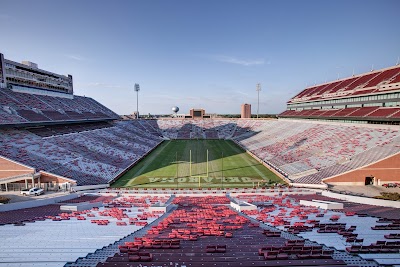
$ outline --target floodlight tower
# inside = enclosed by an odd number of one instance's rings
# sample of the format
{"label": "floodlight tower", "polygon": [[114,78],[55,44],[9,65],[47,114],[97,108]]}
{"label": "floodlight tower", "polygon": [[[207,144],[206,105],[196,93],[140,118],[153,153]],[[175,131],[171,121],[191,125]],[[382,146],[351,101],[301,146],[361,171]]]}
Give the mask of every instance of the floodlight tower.
{"label": "floodlight tower", "polygon": [[138,92],[140,91],[140,87],[139,84],[135,83],[134,87],[134,91],[136,91],[137,95],[137,108],[136,115],[136,119],[139,119],[138,103]]}
{"label": "floodlight tower", "polygon": [[256,90],[258,94],[258,98],[257,111],[257,119],[259,116],[259,93],[261,90],[261,84],[259,83],[257,83],[256,88]]}

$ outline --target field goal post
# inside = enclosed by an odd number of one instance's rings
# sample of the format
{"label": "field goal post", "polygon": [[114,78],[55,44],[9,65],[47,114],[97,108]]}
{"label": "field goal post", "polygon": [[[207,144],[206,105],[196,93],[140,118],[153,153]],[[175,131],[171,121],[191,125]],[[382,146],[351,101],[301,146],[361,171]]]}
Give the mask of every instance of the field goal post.
{"label": "field goal post", "polygon": [[192,150],[190,150],[189,159],[190,157],[189,162],[190,177],[193,178],[198,178],[199,184],[199,188],[201,188],[201,178],[208,178],[209,174],[209,151],[207,148],[206,157],[206,175],[204,176],[199,175],[197,176],[192,176]]}

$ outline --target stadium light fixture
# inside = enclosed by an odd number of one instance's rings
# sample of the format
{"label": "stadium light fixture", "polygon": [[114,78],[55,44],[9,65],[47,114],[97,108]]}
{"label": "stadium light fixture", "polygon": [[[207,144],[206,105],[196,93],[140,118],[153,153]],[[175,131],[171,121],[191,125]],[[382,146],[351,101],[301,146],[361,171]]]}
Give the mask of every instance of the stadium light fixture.
{"label": "stadium light fixture", "polygon": [[136,91],[137,95],[137,108],[136,115],[136,119],[139,119],[138,103],[138,92],[140,91],[140,87],[139,84],[135,83],[134,87],[134,91]]}
{"label": "stadium light fixture", "polygon": [[259,83],[257,83],[256,88],[257,94],[258,92],[258,96],[257,111],[257,119],[259,116],[259,93],[261,90],[261,84]]}

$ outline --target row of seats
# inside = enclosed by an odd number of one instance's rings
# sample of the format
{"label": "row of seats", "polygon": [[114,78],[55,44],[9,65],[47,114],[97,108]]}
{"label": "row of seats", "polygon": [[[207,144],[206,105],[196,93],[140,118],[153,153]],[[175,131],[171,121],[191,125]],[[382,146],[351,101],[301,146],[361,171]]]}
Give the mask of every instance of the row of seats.
{"label": "row of seats", "polygon": [[[90,126],[86,128],[83,126],[77,129],[77,126],[71,128],[71,132],[64,129],[59,127],[52,128],[50,132],[57,134],[43,138],[27,130],[7,129],[0,130],[0,154],[5,157],[35,168],[38,171],[42,170],[76,180],[79,185],[104,184],[114,179],[116,175],[146,155],[161,142],[161,137],[150,135],[134,126],[128,121],[122,121],[106,125],[100,124],[99,128]],[[60,133],[56,132],[60,129]],[[80,132],[72,132],[77,130]]]}
{"label": "row of seats", "polygon": [[377,161],[400,152],[400,132],[395,129],[373,128],[360,126],[337,124],[326,124],[314,122],[307,123],[285,120],[263,121],[263,125],[255,128],[251,131],[233,138],[240,146],[249,151],[286,177],[297,183],[312,183],[319,184],[324,179]]}
{"label": "row of seats", "polygon": [[318,195],[313,194],[309,195],[303,195],[297,194],[299,195],[292,195],[291,198],[298,202],[301,200],[307,200],[312,201],[313,199],[317,200],[338,202],[339,203],[343,203],[344,205],[343,211],[346,216],[353,216],[356,214],[359,216],[367,216],[380,217],[385,219],[380,219],[376,222],[387,223],[399,223],[400,221],[396,221],[395,219],[400,217],[400,210],[395,208],[378,206],[357,203],[346,201],[339,199]]}
{"label": "row of seats", "polygon": [[[317,199],[338,202],[338,200],[314,194],[306,195],[271,196],[257,195],[254,194],[250,195],[238,195],[235,199],[252,203],[258,203],[267,202],[271,204],[267,208],[259,206],[258,210],[246,211],[244,213],[251,217],[270,225],[274,226],[281,230],[293,233],[306,239],[340,250],[346,250],[350,253],[357,254],[370,253],[368,254],[389,253],[399,253],[399,241],[382,241],[383,238],[396,238],[398,229],[391,227],[397,223],[396,219],[392,219],[371,217],[364,214],[357,214],[346,207],[348,202],[344,203],[345,209],[336,211],[334,210],[323,210],[310,206],[301,206],[299,200],[303,199],[308,200]],[[382,207],[366,205],[365,210],[372,210],[384,209]],[[372,227],[376,222],[383,226],[381,230],[377,231]],[[396,208],[391,208],[394,218],[398,218],[398,212]],[[298,229],[298,232],[289,231],[291,229]],[[292,246],[297,246],[302,245],[294,243]],[[356,206],[361,204],[352,203]],[[293,241],[296,242],[304,242],[302,241]]]}
{"label": "row of seats", "polygon": [[380,245],[375,244],[373,245],[364,246],[360,245],[354,245],[345,249],[350,253],[359,254],[371,253],[375,254],[380,253],[398,253],[400,252],[399,245]]}
{"label": "row of seats", "polygon": [[298,111],[296,110],[287,110],[278,115],[281,117],[291,117],[314,118],[349,118],[347,119],[356,118],[366,118],[370,119],[379,118],[384,118],[389,119],[391,118],[396,119],[400,118],[400,107],[361,107],[357,108],[330,109],[307,109]]}
{"label": "row of seats", "polygon": [[307,101],[331,98],[339,96],[352,96],[369,93],[379,92],[382,86],[385,86],[385,90],[387,90],[390,83],[392,85],[400,82],[400,67],[397,66],[393,68],[375,71],[371,73],[367,73],[336,81],[329,82],[324,84],[313,86],[307,88],[292,98],[289,102]]}
{"label": "row of seats", "polygon": [[255,155],[280,173],[298,183],[320,183],[322,179],[348,171],[376,161],[399,152],[400,131],[388,129],[370,128],[360,126],[311,123],[301,123],[296,121],[278,120],[256,120],[244,119],[238,120],[224,119],[200,120],[166,119],[159,120],[142,120],[133,122],[136,127],[143,129],[149,133],[153,133],[170,138],[206,138],[217,135],[209,132],[217,127],[218,136],[232,138],[241,146]]}
{"label": "row of seats", "polygon": [[[170,265],[179,266],[183,264],[190,266],[262,266],[266,265],[270,266],[325,265],[329,266],[346,265],[343,261],[335,260],[331,257],[333,250],[325,250],[320,246],[311,247],[298,243],[294,243],[276,235],[267,238],[266,233],[276,233],[272,231],[262,231],[258,224],[252,223],[247,219],[225,206],[230,200],[225,196],[217,196],[197,197],[183,196],[174,198],[173,203],[179,207],[162,221],[155,225],[142,237],[135,237],[119,247],[119,253],[107,258],[105,262],[98,263],[96,267],[113,266],[135,266],[146,265],[146,261],[151,261],[151,266],[163,266]],[[280,247],[285,249],[286,256],[282,254],[274,256],[275,250],[259,254],[260,250],[267,247]],[[296,250],[297,246],[304,247],[305,253]],[[141,259],[139,253],[147,253],[148,257]],[[290,254],[292,250],[297,252],[300,257]]]}
{"label": "row of seats", "polygon": [[[76,126],[50,126],[29,130],[34,133],[49,138],[43,139],[24,130],[6,129],[0,131],[1,155],[33,167],[70,178],[80,177],[79,185],[106,183],[114,179],[117,174],[146,155],[162,141],[162,137],[175,137],[190,138],[194,135],[201,138],[218,135],[219,138],[232,138],[239,145],[294,182],[298,183],[319,184],[323,179],[367,165],[400,152],[400,131],[395,129],[362,127],[362,126],[315,123],[302,123],[297,121],[279,120],[226,120],[220,119],[192,121],[193,120],[170,119],[172,120],[141,120],[94,124],[80,127]],[[202,129],[190,132],[188,129]]]}
{"label": "row of seats", "polygon": [[207,119],[201,120],[179,119],[161,119],[156,121],[152,120],[146,120],[142,121],[141,126],[152,132],[156,131],[157,132],[165,137],[173,139],[222,139],[229,138],[234,132],[236,128],[236,124],[238,120],[234,119]]}
{"label": "row of seats", "polygon": [[[8,217],[10,223],[24,219],[13,225],[0,225],[0,235],[3,239],[0,243],[0,266],[16,265],[25,266],[63,266],[68,262],[72,262],[99,249],[107,247],[133,233],[141,230],[146,225],[156,220],[163,212],[159,211],[155,214],[147,207],[135,207],[142,204],[144,198],[146,202],[157,202],[164,203],[170,196],[160,197],[143,195],[139,197],[120,197],[98,196],[96,201],[103,202],[103,204],[112,205],[122,202],[132,206],[128,208],[115,208],[101,207],[72,212],[60,212],[60,205],[53,209],[47,206],[21,210],[15,210],[0,213],[0,222]],[[147,215],[143,225],[129,224],[143,214]],[[93,197],[83,196],[73,201],[93,200]],[[28,213],[31,216],[42,216],[39,218],[30,217],[29,221]],[[146,256],[141,253],[140,257]],[[139,259],[145,260],[145,257]]]}
{"label": "row of seats", "polygon": [[15,92],[8,89],[0,89],[0,112],[2,115],[0,120],[0,124],[13,124],[39,122],[69,121],[84,120],[118,119],[119,116],[107,108],[91,98],[78,96],[73,96],[73,98],[66,98]]}

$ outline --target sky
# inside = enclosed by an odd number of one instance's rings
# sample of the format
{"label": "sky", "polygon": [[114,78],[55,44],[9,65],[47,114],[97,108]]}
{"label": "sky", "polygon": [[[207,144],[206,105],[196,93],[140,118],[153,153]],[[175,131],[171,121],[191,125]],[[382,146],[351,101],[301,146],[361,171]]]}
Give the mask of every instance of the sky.
{"label": "sky", "polygon": [[178,106],[181,113],[188,113],[190,108],[204,108],[207,113],[238,114],[242,103],[251,103],[253,114],[257,111],[256,83],[261,83],[259,114],[272,114],[284,111],[288,100],[307,86],[391,66],[396,64],[400,56],[400,1],[396,0],[302,0],[150,0],[119,0],[113,1],[91,0],[0,0],[0,51],[8,59],[15,61],[29,60],[38,64],[39,68],[61,74],[72,74],[74,79],[74,94],[90,96],[119,114],[130,114],[136,110],[136,94],[133,89],[135,83],[140,84],[139,101],[139,113],[144,114],[172,114],[171,107]]}

